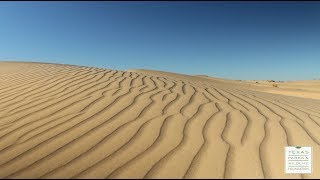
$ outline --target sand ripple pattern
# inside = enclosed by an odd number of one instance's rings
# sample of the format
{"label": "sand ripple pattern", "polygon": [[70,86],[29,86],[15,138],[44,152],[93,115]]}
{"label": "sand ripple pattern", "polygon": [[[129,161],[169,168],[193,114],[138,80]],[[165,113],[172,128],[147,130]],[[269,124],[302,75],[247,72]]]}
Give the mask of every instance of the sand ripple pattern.
{"label": "sand ripple pattern", "polygon": [[[0,178],[320,178],[320,102],[316,100],[292,97],[253,91],[224,82],[205,79],[200,77],[148,71],[120,71],[88,67],[54,64],[7,62],[0,62]],[[313,174],[284,174],[283,147],[291,145],[313,146]]]}

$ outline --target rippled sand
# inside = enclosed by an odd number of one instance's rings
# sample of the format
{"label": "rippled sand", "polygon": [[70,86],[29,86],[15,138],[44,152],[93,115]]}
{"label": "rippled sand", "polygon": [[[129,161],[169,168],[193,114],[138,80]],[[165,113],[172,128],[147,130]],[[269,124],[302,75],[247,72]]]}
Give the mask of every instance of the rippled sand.
{"label": "rippled sand", "polygon": [[[11,62],[0,62],[0,178],[320,178],[320,81],[283,82],[274,87],[268,82],[258,82],[227,80],[202,76],[193,76],[150,70],[135,70],[121,71],[87,67],[55,64]],[[284,146],[313,146],[313,174],[284,174]]]}

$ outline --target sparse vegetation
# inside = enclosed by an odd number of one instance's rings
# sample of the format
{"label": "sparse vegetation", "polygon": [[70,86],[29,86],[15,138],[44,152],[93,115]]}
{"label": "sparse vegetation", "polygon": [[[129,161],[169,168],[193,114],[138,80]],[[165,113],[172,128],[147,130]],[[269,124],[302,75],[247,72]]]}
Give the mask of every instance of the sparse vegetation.
{"label": "sparse vegetation", "polygon": [[276,84],[271,85],[274,87],[278,87],[278,85]]}

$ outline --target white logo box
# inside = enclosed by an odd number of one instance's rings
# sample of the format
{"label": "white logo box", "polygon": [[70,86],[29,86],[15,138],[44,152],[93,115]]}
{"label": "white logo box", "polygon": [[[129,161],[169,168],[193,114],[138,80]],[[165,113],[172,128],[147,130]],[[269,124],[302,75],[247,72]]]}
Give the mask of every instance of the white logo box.
{"label": "white logo box", "polygon": [[290,146],[286,147],[285,148],[285,173],[291,173],[308,174],[312,173],[312,147],[291,146]]}

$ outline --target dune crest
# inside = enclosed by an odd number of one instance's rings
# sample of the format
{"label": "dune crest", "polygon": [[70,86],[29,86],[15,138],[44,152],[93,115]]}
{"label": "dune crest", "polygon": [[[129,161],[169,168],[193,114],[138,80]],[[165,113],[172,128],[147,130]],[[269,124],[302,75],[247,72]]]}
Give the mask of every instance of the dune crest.
{"label": "dune crest", "polygon": [[[195,76],[148,70],[138,70],[120,71],[89,67],[42,63],[0,62],[0,178],[7,178],[320,178],[320,100],[310,98],[310,94],[300,97],[293,93],[269,93],[254,83],[250,83],[199,76]],[[313,174],[284,174],[284,146],[313,146]],[[320,94],[314,91],[312,97]]]}

